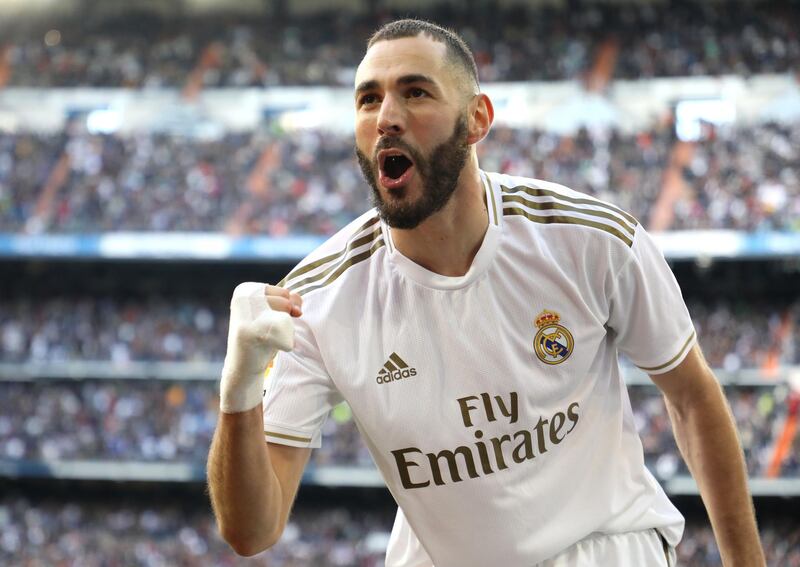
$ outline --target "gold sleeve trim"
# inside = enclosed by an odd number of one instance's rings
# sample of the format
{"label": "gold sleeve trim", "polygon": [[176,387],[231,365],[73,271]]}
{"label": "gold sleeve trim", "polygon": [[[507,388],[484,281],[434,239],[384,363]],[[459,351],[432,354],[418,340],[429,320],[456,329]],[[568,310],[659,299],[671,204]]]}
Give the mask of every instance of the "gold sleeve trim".
{"label": "gold sleeve trim", "polygon": [[299,442],[310,443],[313,439],[303,437],[284,434],[268,431],[264,431],[265,435],[272,437],[293,441]]}
{"label": "gold sleeve trim", "polygon": [[661,365],[654,367],[645,367],[639,366],[640,369],[647,372],[651,372],[660,370],[665,368],[673,364],[673,363],[684,355],[695,337],[696,333],[693,331],[678,353],[671,359],[667,362]]}

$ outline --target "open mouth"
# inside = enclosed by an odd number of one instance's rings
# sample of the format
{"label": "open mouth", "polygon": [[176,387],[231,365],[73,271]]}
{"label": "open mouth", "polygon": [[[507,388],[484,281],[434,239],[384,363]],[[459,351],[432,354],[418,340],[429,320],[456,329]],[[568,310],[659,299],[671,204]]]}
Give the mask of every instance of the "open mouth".
{"label": "open mouth", "polygon": [[387,157],[384,161],[383,169],[387,176],[392,179],[395,180],[399,178],[412,166],[412,162],[404,155],[392,155]]}
{"label": "open mouth", "polygon": [[412,160],[397,150],[387,150],[379,153],[380,177],[380,183],[385,187],[391,189],[398,188],[406,184],[413,174],[414,164]]}

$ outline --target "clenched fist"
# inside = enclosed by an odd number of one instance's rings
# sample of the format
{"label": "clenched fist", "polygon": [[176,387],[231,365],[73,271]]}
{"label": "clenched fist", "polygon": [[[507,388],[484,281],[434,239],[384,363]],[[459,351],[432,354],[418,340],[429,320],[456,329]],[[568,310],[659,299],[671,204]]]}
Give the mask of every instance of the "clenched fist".
{"label": "clenched fist", "polygon": [[261,402],[266,369],[278,350],[290,351],[294,344],[294,329],[292,318],[301,316],[302,300],[300,296],[283,288],[255,282],[245,282],[235,287],[230,306],[231,311],[226,355],[222,373],[220,392],[220,410],[227,413],[235,413],[250,410]]}

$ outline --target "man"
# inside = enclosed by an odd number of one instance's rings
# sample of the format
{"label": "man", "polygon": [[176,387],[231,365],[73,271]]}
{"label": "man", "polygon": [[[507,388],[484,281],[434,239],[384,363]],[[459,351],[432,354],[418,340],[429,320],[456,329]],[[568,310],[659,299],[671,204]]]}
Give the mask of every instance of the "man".
{"label": "man", "polygon": [[[222,535],[241,555],[252,555],[276,543],[284,527],[311,448],[320,445],[320,429],[330,408],[345,399],[399,508],[387,556],[387,565],[398,566],[672,565],[684,520],[646,469],[617,360],[619,350],[647,372],[665,394],[678,443],[699,485],[726,565],[764,565],[741,450],[723,394],[696,346],[693,327],[672,274],[651,240],[634,218],[615,207],[552,183],[483,172],[478,167],[475,145],[486,136],[493,119],[492,103],[479,89],[474,59],[459,37],[427,22],[404,20],[385,25],[371,39],[356,76],[356,152],[376,205],[299,264],[278,287],[247,283],[234,291],[228,349],[221,385],[221,416],[209,458],[209,488]],[[283,350],[268,377],[262,405],[263,373],[276,350]]]}

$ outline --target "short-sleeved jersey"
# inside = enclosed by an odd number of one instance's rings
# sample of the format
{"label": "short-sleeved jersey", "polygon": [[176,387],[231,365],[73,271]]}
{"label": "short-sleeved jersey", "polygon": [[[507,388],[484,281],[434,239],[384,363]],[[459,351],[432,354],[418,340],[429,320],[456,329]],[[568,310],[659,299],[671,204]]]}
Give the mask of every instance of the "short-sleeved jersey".
{"label": "short-sleeved jersey", "polygon": [[304,315],[296,321],[296,349],[279,355],[265,385],[264,414],[266,441],[304,447],[319,447],[321,428],[330,409],[343,399],[349,403],[360,431],[386,483],[414,532],[436,567],[501,565],[528,567],[556,554],[589,535],[658,528],[672,546],[682,534],[683,519],[647,469],[618,362],[619,351],[650,375],[668,371],[681,362],[695,340],[693,327],[677,284],[661,253],[636,219],[616,207],[554,183],[482,172],[489,218],[488,230],[468,272],[460,278],[438,275],[409,260],[393,246],[390,230],[372,210],[356,220],[298,265],[281,284],[303,295]]}

